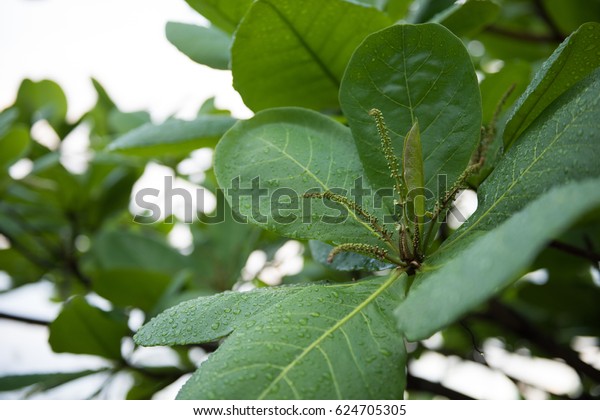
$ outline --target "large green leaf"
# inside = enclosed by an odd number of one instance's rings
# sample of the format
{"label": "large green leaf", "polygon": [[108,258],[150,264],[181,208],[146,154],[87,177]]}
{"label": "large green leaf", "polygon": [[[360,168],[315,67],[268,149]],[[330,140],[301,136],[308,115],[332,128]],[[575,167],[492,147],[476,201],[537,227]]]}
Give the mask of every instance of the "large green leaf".
{"label": "large green leaf", "polygon": [[301,106],[320,110],[338,107],[338,88],[345,68],[354,49],[367,35],[390,24],[389,17],[376,9],[340,0],[306,0],[301,2],[294,0],[259,0],[254,3],[237,30],[231,52],[234,86],[248,106],[255,111],[271,107],[286,106]]}
{"label": "large green leaf", "polygon": [[[481,116],[481,101],[477,81],[471,60],[460,40],[444,27],[437,24],[400,25],[387,28],[368,37],[355,52],[344,76],[340,93],[340,100],[354,137],[367,175],[375,188],[386,188],[392,185],[384,156],[382,152],[376,126],[368,113],[373,107],[381,110],[388,126],[396,154],[401,155],[405,136],[417,119],[421,128],[421,139],[425,169],[425,186],[435,196],[444,191],[445,185],[438,185],[438,175],[446,175],[448,187],[453,184],[466,167],[480,136]],[[432,207],[434,200],[429,200],[428,207]]]}
{"label": "large green leaf", "polygon": [[442,24],[458,36],[471,36],[495,21],[499,14],[500,8],[496,3],[488,0],[470,0],[460,4],[456,4],[437,15],[431,21]]}
{"label": "large green leaf", "polygon": [[216,26],[229,33],[234,32],[240,21],[246,13],[253,0],[185,0],[189,5],[209,20]]}
{"label": "large green leaf", "polygon": [[348,284],[300,286],[258,289],[247,293],[227,293],[184,303],[168,310],[143,327],[135,338],[140,345],[167,345],[205,342],[228,336],[216,352],[207,360],[184,386],[177,397],[183,399],[389,399],[402,399],[405,378],[404,365],[406,356],[402,336],[396,329],[390,312],[403,295],[405,276],[392,275],[387,278],[375,278]]}
{"label": "large green leaf", "polygon": [[600,68],[571,89],[544,111],[542,115],[524,132],[519,141],[504,155],[490,176],[481,186],[478,191],[478,208],[475,214],[452,236],[444,243],[443,247],[448,247],[477,231],[487,231],[500,224],[512,214],[523,208],[532,200],[553,187],[571,181],[600,176],[600,141],[597,116],[600,105]]}
{"label": "large green leaf", "polygon": [[505,149],[510,148],[529,125],[557,98],[575,84],[600,66],[600,23],[591,22],[583,25],[560,45],[552,55],[543,65],[523,95],[518,99],[504,131],[504,139]]}
{"label": "large green leaf", "polygon": [[220,30],[214,27],[205,27],[189,24],[174,22],[168,22],[166,26],[166,36],[169,41],[183,53],[196,62],[216,69],[227,70],[229,66],[230,56],[229,48],[232,41],[231,36]]}
{"label": "large green leaf", "polygon": [[200,116],[191,121],[169,120],[159,125],[146,124],[114,140],[108,147],[108,151],[138,156],[149,157],[183,156],[198,148],[214,146],[218,139],[237,121],[229,116],[215,115],[209,116]]}
{"label": "large green leaf", "polygon": [[411,288],[407,298],[401,303],[396,312],[400,328],[411,341],[423,339],[458,319],[464,314],[495,294],[522,275],[529,265],[549,240],[559,235],[587,212],[600,207],[600,180],[595,179],[561,186],[543,195],[495,229],[442,253],[432,262],[423,266],[423,270]]}
{"label": "large green leaf", "polygon": [[130,332],[125,318],[119,317],[115,314],[103,311],[87,303],[84,297],[77,296],[67,302],[58,316],[50,325],[49,343],[53,350],[58,353],[63,352],[96,355],[111,359],[120,360],[121,356],[121,339]]}
{"label": "large green leaf", "polygon": [[87,370],[75,372],[61,373],[45,373],[35,374],[13,375],[0,377],[0,392],[14,390],[33,385],[35,386],[36,390],[48,390],[64,384],[70,381],[104,371],[102,370]]}
{"label": "large green leaf", "polygon": [[[228,190],[228,198],[234,210],[239,212],[251,222],[289,237],[304,239],[315,239],[334,244],[358,242],[376,245],[380,243],[378,235],[371,226],[351,211],[347,212],[348,217],[340,221],[341,205],[326,201],[302,198],[308,192],[335,190],[348,197],[355,184],[363,175],[363,170],[349,131],[346,127],[316,112],[298,108],[281,108],[260,112],[250,120],[238,122],[222,139],[217,146],[215,156],[215,172],[221,187]],[[362,205],[367,210],[373,209],[373,196],[364,197]],[[232,194],[239,194],[239,204],[232,200]],[[367,181],[363,179],[363,188],[368,189]],[[234,180],[239,177],[239,185],[235,185]],[[279,201],[281,210],[276,212]]]}

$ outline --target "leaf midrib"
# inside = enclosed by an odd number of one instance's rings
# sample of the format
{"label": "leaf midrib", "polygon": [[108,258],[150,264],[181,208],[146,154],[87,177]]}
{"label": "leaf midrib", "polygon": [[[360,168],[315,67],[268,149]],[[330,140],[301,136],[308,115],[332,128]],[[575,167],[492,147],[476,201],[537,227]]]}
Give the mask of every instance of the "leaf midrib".
{"label": "leaf midrib", "polygon": [[378,297],[401,277],[404,271],[396,270],[390,276],[381,286],[349,313],[339,320],[331,327],[325,331],[288,364],[280,373],[263,391],[257,398],[259,400],[265,399],[268,394],[275,385],[281,380],[286,378],[288,373],[307,355],[313,350],[319,347],[323,341],[359,313]]}
{"label": "leaf midrib", "polygon": [[286,17],[280,12],[278,8],[269,1],[263,0],[262,3],[270,7],[278,16],[281,20],[288,28],[302,47],[311,57],[325,75],[333,84],[338,90],[341,82],[326,65],[313,49],[306,42],[303,37]]}

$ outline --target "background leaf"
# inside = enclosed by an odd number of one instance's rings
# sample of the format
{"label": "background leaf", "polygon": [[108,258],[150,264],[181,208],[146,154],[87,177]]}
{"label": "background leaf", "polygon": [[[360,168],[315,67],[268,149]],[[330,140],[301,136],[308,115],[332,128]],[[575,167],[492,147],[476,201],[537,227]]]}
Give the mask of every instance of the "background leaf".
{"label": "background leaf", "polygon": [[[300,2],[293,0],[257,0],[253,5],[237,30],[231,52],[234,85],[248,107],[255,111],[272,107],[299,106],[321,110],[338,108],[338,88],[345,68],[354,49],[367,35],[390,24],[390,20],[376,9],[340,0],[307,0]],[[277,32],[277,36],[270,35]]]}
{"label": "background leaf", "polygon": [[160,125],[146,124],[116,139],[109,145],[108,151],[145,157],[183,156],[196,149],[204,147],[213,146],[220,137],[237,121],[229,116],[215,115],[209,116],[200,116],[191,121],[169,120]]}
{"label": "background leaf", "polygon": [[229,33],[233,33],[250,6],[253,0],[185,0],[189,5],[209,20],[216,26]]}
{"label": "background leaf", "polygon": [[456,4],[437,15],[433,17],[431,21],[439,23],[446,27],[456,35],[460,37],[467,36],[472,36],[487,26],[495,21],[499,14],[501,8],[496,3],[486,0],[469,0],[461,4]]}
{"label": "background leaf", "polygon": [[86,370],[77,372],[29,374],[21,375],[13,375],[0,377],[0,392],[14,390],[34,385],[37,390],[48,390],[64,384],[70,381],[104,371],[102,370]]}
{"label": "background leaf", "polygon": [[101,310],[92,306],[82,296],[77,296],[65,303],[59,315],[50,325],[50,333],[49,342],[53,351],[59,353],[63,352],[81,354],[89,354],[117,360],[121,359],[121,338],[130,332],[125,317],[120,319],[113,314]]}
{"label": "background leaf", "polygon": [[325,243],[319,241],[311,240],[309,243],[310,250],[312,255],[315,260],[333,269],[343,271],[351,271],[360,270],[375,271],[392,268],[392,265],[366,256],[350,252],[339,253],[330,264],[327,260],[330,253],[334,247]]}
{"label": "background leaf", "polygon": [[227,70],[229,67],[230,55],[229,50],[232,39],[228,34],[214,27],[205,27],[189,24],[174,22],[168,22],[166,26],[166,36],[169,41],[183,53],[196,62],[216,69]]}

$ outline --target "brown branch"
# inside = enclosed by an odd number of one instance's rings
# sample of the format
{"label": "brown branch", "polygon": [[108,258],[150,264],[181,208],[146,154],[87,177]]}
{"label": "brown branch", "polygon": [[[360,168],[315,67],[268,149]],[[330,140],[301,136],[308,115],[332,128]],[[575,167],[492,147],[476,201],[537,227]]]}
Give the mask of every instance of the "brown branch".
{"label": "brown branch", "polygon": [[34,319],[18,315],[11,314],[0,312],[0,319],[2,319],[35,325],[47,326],[53,321],[47,320]]}
{"label": "brown branch", "polygon": [[441,384],[433,382],[414,376],[409,373],[407,377],[406,389],[410,392],[411,390],[416,391],[432,393],[433,394],[443,396],[451,400],[473,400],[473,398],[454,390],[447,388]]}
{"label": "brown branch", "polygon": [[543,0],[534,0],[534,5],[536,13],[541,19],[545,22],[552,33],[555,39],[561,42],[565,39],[564,35],[558,27],[555,22],[548,13],[542,1]]}
{"label": "brown branch", "polygon": [[558,43],[562,42],[563,38],[552,35],[541,35],[523,32],[519,32],[504,28],[494,25],[489,25],[485,30],[486,32],[491,33],[509,38],[515,39],[521,41],[533,43]]}
{"label": "brown branch", "polygon": [[577,256],[590,261],[595,264],[600,262],[600,254],[592,251],[583,249],[555,240],[549,244],[550,247],[567,253],[572,255]]}

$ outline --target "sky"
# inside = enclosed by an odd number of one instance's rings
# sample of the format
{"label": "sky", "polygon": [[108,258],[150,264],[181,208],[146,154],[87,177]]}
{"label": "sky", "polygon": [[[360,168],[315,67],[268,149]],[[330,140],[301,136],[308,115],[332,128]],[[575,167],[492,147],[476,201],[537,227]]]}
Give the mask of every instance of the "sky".
{"label": "sky", "polygon": [[[235,116],[242,118],[252,115],[232,88],[230,73],[207,68],[192,62],[165,39],[164,28],[167,20],[201,24],[207,23],[182,0],[0,0],[0,110],[13,103],[21,79],[51,79],[63,86],[69,102],[69,117],[74,120],[93,105],[96,97],[89,78],[98,79],[123,111],[148,110],[157,123],[172,115],[190,119],[204,100],[216,95],[217,106],[231,109]],[[487,351],[494,369],[445,357],[432,351],[411,366],[411,371],[431,380],[438,381],[479,398],[516,398],[519,390],[498,370],[527,371],[543,380],[546,385],[571,390],[577,389],[578,383],[573,371],[558,362],[548,361],[541,362],[505,352],[501,343],[487,343]],[[45,371],[74,370],[104,366],[101,358],[52,353],[47,343],[48,336],[45,328],[0,321],[0,375]],[[9,295],[0,294],[0,310],[50,320],[58,313],[60,306],[50,302],[52,288],[49,282],[41,282]],[[48,398],[85,398],[87,392],[107,379],[100,376],[76,382],[74,387],[50,394]],[[105,398],[121,398],[128,382],[124,379],[116,382]],[[173,398],[180,383],[158,395],[162,398]],[[22,393],[0,394],[0,398],[22,398]],[[436,336],[428,341],[433,351],[436,347]],[[164,358],[169,354],[159,353],[153,356]]]}

